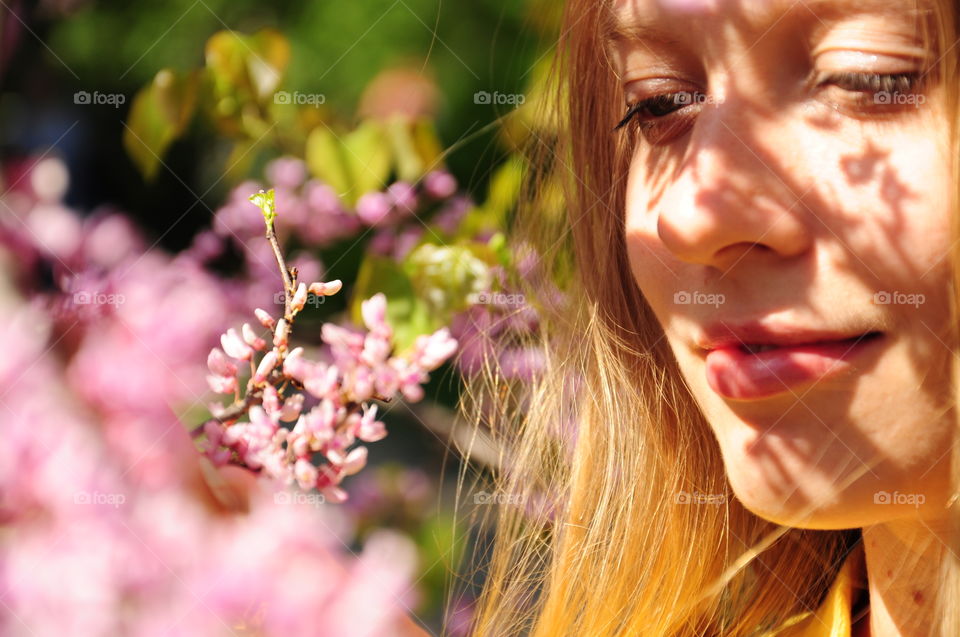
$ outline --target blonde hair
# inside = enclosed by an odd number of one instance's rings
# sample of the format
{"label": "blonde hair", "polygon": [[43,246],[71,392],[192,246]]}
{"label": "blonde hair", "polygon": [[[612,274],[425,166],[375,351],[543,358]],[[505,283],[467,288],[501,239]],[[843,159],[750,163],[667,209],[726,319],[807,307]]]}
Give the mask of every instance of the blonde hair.
{"label": "blonde hair", "polygon": [[[537,341],[521,343],[542,353],[544,370],[534,383],[511,383],[491,359],[462,406],[467,416],[485,426],[504,452],[492,487],[501,495],[491,550],[483,565],[485,584],[476,606],[475,637],[525,635],[534,637],[630,635],[687,636],[754,635],[777,626],[793,614],[818,607],[846,556],[860,540],[860,530],[821,531],[778,526],[746,510],[730,491],[714,435],[684,383],[655,316],[637,289],[628,263],[623,232],[625,182],[632,150],[627,140],[606,134],[622,115],[622,91],[606,57],[602,36],[608,20],[607,1],[571,0],[567,3],[549,91],[558,99],[544,119],[556,123],[557,131],[534,131],[522,208],[512,222],[510,238],[517,246],[535,245],[542,270],[520,285],[541,316]],[[948,112],[956,114],[956,52],[941,45],[955,41],[955,4],[936,2],[933,32],[923,34],[944,51],[933,71],[941,81],[949,77]],[[944,568],[938,611],[945,635],[959,635],[960,543],[955,532]],[[550,205],[541,185],[548,176],[562,183],[565,206]],[[716,496],[716,506],[675,506],[679,493]],[[560,280],[568,303],[560,305],[549,300],[551,284]],[[950,122],[953,157],[958,153],[955,122]],[[954,326],[959,325],[960,304],[954,302]],[[546,501],[554,507],[514,506]],[[956,270],[960,274],[960,256],[952,255]]]}

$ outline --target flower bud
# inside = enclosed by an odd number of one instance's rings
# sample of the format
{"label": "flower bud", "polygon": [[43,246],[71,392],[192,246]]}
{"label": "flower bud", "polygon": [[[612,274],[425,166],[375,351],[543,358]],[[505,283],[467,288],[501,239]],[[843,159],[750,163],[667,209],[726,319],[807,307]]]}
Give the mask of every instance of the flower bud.
{"label": "flower bud", "polygon": [[250,346],[246,344],[234,328],[229,328],[225,334],[221,335],[221,344],[225,353],[232,358],[240,360],[249,360],[254,352]]}
{"label": "flower bud", "polygon": [[269,374],[276,366],[278,357],[276,350],[271,350],[263,357],[253,377],[254,384],[260,384],[264,382]]}
{"label": "flower bud", "polygon": [[308,293],[307,287],[304,283],[300,283],[291,301],[291,309],[295,312],[301,311],[305,305]]}
{"label": "flower bud", "polygon": [[276,348],[285,348],[288,343],[288,325],[286,319],[280,318],[277,323],[273,341]]}
{"label": "flower bud", "polygon": [[254,312],[257,318],[263,326],[267,328],[272,330],[275,325],[275,321],[270,314],[260,308],[256,308]]}
{"label": "flower bud", "polygon": [[308,288],[310,293],[319,296],[329,296],[335,294],[341,290],[342,286],[342,281],[338,280],[334,280],[329,282],[312,282]]}
{"label": "flower bud", "polygon": [[256,334],[248,323],[243,323],[242,328],[243,340],[253,348],[259,351],[263,349],[266,344],[264,340],[258,336]]}
{"label": "flower bud", "polygon": [[236,376],[237,372],[237,367],[229,360],[221,349],[217,348],[212,348],[208,356],[207,363],[209,369],[213,374],[224,377]]}

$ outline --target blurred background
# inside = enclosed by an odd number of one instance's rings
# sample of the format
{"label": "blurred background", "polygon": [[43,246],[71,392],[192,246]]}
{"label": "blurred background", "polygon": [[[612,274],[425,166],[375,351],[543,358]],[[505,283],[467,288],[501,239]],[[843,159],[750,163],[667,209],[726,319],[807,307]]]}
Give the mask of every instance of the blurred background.
{"label": "blurred background", "polygon": [[[562,4],[545,0],[366,0],[354,3],[232,0],[132,1],[0,1],[0,343],[0,403],[7,442],[0,454],[0,622],[4,634],[378,634],[332,628],[363,614],[355,599],[374,605],[396,601],[431,634],[467,635],[477,585],[465,556],[480,552],[490,529],[462,509],[517,504],[543,516],[541,503],[505,503],[473,484],[495,469],[499,452],[492,437],[470,435],[458,422],[457,405],[486,356],[496,360],[507,380],[523,385],[539,372],[539,354],[518,344],[537,330],[537,309],[513,285],[538,267],[535,256],[505,246],[525,164],[521,148],[532,139],[548,146],[553,129],[541,98]],[[226,402],[205,383],[207,354],[227,329],[253,320],[253,308],[282,309],[282,283],[264,237],[261,213],[245,200],[261,188],[275,188],[282,247],[305,281],[342,279],[341,294],[311,300],[294,330],[294,341],[323,357],[322,323],[361,326],[361,301],[385,292],[399,351],[418,337],[448,327],[460,346],[449,362],[432,373],[420,401],[400,398],[380,407],[388,437],[370,444],[367,466],[344,481],[345,503],[289,496],[252,505],[242,524],[221,528],[223,517],[195,504],[189,476],[202,450],[188,433]],[[315,582],[334,581],[323,551],[342,554],[356,594],[337,598]],[[315,625],[317,614],[331,618],[328,633]],[[559,215],[563,206],[552,201],[544,213]]]}

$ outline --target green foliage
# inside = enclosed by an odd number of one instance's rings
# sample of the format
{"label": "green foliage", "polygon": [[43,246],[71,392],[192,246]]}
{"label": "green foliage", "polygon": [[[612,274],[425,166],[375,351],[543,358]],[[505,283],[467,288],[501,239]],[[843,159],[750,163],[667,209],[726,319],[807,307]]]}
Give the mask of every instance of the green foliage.
{"label": "green foliage", "polygon": [[266,225],[268,229],[272,229],[276,215],[275,200],[275,190],[271,189],[265,192],[262,190],[247,199],[260,208],[263,214]]}
{"label": "green foliage", "polygon": [[353,205],[363,193],[384,188],[391,171],[393,157],[384,126],[379,122],[370,119],[349,133],[338,135],[326,125],[317,126],[308,135],[306,149],[306,160],[311,173],[331,185],[348,205]]}
{"label": "green foliage", "polygon": [[165,152],[173,141],[183,134],[194,113],[197,101],[200,77],[198,72],[179,73],[171,69],[164,69],[157,74],[152,82],[137,93],[132,102],[127,125],[123,135],[123,146],[146,180],[153,179],[156,175]]}

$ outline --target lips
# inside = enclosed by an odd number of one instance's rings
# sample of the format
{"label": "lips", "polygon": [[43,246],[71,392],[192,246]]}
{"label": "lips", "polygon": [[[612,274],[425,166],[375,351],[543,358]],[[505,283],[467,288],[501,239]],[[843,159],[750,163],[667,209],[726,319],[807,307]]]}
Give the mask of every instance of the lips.
{"label": "lips", "polygon": [[706,374],[708,384],[721,397],[734,400],[757,400],[792,391],[796,392],[803,385],[819,382],[851,370],[855,360],[876,347],[883,338],[883,333],[876,331],[861,332],[853,336],[845,336],[834,333],[816,333],[799,330],[775,332],[755,326],[737,331],[726,327],[726,332],[714,330],[713,335],[704,337],[700,342],[707,343]]}

